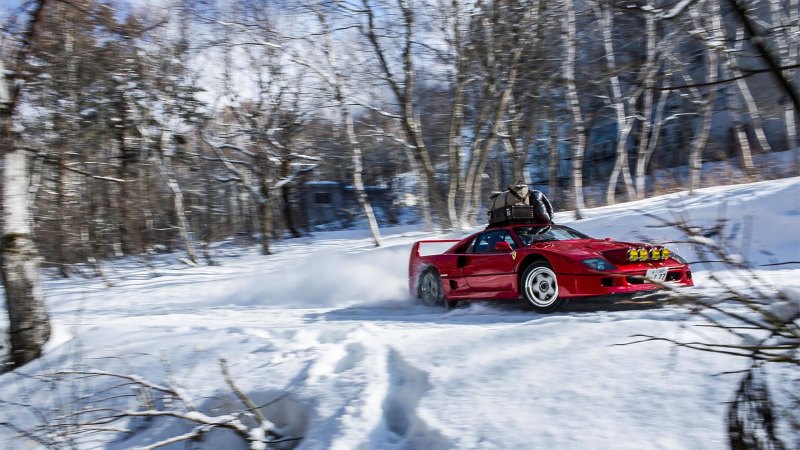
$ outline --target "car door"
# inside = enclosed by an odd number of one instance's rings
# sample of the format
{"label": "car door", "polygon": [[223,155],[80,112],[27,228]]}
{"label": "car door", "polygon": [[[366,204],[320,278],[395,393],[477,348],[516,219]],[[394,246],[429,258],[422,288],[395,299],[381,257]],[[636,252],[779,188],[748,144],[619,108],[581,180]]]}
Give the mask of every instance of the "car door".
{"label": "car door", "polygon": [[517,245],[508,230],[504,229],[486,231],[478,235],[465,253],[459,255],[458,264],[470,290],[478,292],[506,292],[512,290],[515,275],[514,270],[516,252],[499,251],[494,248],[498,242],[506,241],[511,245],[512,249],[516,249]]}

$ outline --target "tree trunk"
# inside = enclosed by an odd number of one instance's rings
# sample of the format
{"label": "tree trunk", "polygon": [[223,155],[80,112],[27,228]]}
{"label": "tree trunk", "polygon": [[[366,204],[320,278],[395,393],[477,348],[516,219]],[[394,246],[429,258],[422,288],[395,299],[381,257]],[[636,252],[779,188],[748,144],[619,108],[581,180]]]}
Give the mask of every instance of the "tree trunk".
{"label": "tree trunk", "polygon": [[[646,14],[646,24],[647,54],[645,67],[642,69],[644,74],[643,93],[644,98],[642,110],[642,124],[637,152],[637,161],[644,161],[644,167],[636,166],[645,172],[648,158],[648,142],[654,139],[658,139],[652,131],[653,125],[653,107],[655,80],[656,73],[658,69],[656,62],[656,31],[655,16],[652,14]],[[644,184],[644,173],[638,174],[642,182],[640,186],[642,190],[638,194],[638,198],[643,200],[646,196],[646,188]],[[631,200],[635,199],[636,194],[631,188],[628,192]],[[635,196],[630,196],[631,192]]]}
{"label": "tree trunk", "polygon": [[272,206],[270,201],[271,197],[270,193],[268,189],[262,189],[265,200],[257,202],[260,219],[261,249],[262,255],[271,255],[270,243],[272,234],[273,217]]}
{"label": "tree trunk", "polygon": [[[291,200],[291,183],[287,183],[280,187],[280,192],[282,203],[282,214],[286,227],[293,238],[299,238],[301,235],[295,222],[294,211],[294,206]],[[289,150],[285,149],[286,154],[282,155],[281,159],[280,174],[281,179],[288,178],[291,174],[291,160],[288,154]]]}
{"label": "tree trunk", "polygon": [[464,122],[464,116],[463,111],[464,105],[465,89],[467,81],[466,67],[467,61],[462,44],[460,25],[460,13],[457,2],[453,0],[454,22],[453,28],[454,40],[454,49],[456,56],[456,79],[448,141],[449,183],[447,198],[447,207],[450,226],[454,228],[460,228],[464,226],[458,214],[457,205],[459,193],[463,192],[462,163],[462,129]]}
{"label": "tree trunk", "polygon": [[564,65],[564,77],[566,84],[569,108],[572,115],[572,162],[571,166],[572,178],[572,191],[576,219],[583,218],[582,210],[585,209],[583,191],[583,165],[585,146],[585,135],[584,126],[575,79],[576,43],[576,17],[573,0],[565,0],[566,18],[564,22],[564,27],[566,54]]}
{"label": "tree trunk", "polygon": [[[775,39],[780,66],[787,66],[797,62],[800,57],[800,43],[797,38],[800,34],[800,24],[797,17],[800,6],[800,1],[796,0],[769,1],[773,27],[780,28],[786,31],[775,33]],[[786,103],[784,114],[787,140],[787,149],[796,149],[800,144],[798,140],[797,121],[800,116],[800,111],[796,110],[800,105],[791,101]],[[787,88],[792,89],[791,82],[794,81],[796,86],[795,69],[789,69],[784,72]],[[800,169],[795,160],[795,170]],[[795,100],[800,93],[798,89]],[[788,12],[788,17],[783,13]],[[786,93],[791,95],[791,91]]]}
{"label": "tree trunk", "polygon": [[[190,234],[190,226],[186,217],[183,192],[175,176],[171,160],[172,151],[166,151],[170,143],[171,133],[163,130],[155,162],[159,168],[172,194],[173,200],[173,209],[175,213],[177,223],[176,226],[188,258],[192,263],[196,264],[198,260],[193,241]],[[162,159],[159,155],[165,155]]]}
{"label": "tree trunk", "polygon": [[545,105],[544,110],[545,118],[549,131],[548,173],[548,194],[554,206],[565,204],[559,188],[558,171],[560,158],[559,139],[559,131],[558,127],[555,123],[553,116],[553,109],[551,105]]}
{"label": "tree trunk", "polygon": [[661,129],[663,125],[663,113],[671,91],[666,89],[661,92],[656,108],[653,121],[654,125],[644,158],[637,158],[635,175],[636,189],[638,199],[644,199],[646,195],[646,175],[650,160],[658,144],[660,137]]}
{"label": "tree trunk", "polygon": [[334,78],[329,81],[339,108],[341,118],[344,123],[347,137],[352,151],[354,195],[361,209],[365,213],[374,245],[379,248],[382,244],[381,235],[373,209],[365,190],[363,179],[363,166],[362,149],[356,133],[353,120],[345,100],[343,81],[343,77],[336,62],[334,50],[331,40],[331,33],[324,15],[320,13],[318,17],[325,33],[325,46],[324,51],[329,65],[334,73]]}
{"label": "tree trunk", "polygon": [[723,52],[723,57],[727,58],[728,64],[736,81],[737,86],[747,107],[756,137],[761,148],[765,152],[772,152],[771,147],[767,139],[763,128],[759,109],[752,94],[745,78],[738,65],[737,53],[742,51],[744,39],[744,27],[737,27],[737,31],[735,41],[737,43],[734,47],[735,52]]}
{"label": "tree trunk", "polygon": [[[353,153],[354,173],[354,194],[360,207],[367,217],[369,227],[373,242],[376,247],[380,247],[382,243],[381,235],[373,209],[365,190],[362,176],[363,168],[361,149],[360,144],[357,140],[353,126],[352,118],[347,113],[346,122],[347,132],[350,140]],[[342,109],[347,107],[342,103]]]}
{"label": "tree trunk", "polygon": [[431,216],[428,205],[432,205],[436,213],[436,221],[438,225],[446,224],[447,218],[444,199],[436,180],[435,171],[428,148],[424,142],[418,114],[415,108],[414,99],[415,72],[413,51],[415,24],[415,11],[412,5],[405,0],[398,0],[398,5],[401,10],[405,35],[403,40],[402,57],[403,76],[402,83],[396,79],[387,61],[385,53],[379,42],[374,23],[375,15],[372,7],[367,0],[362,0],[363,10],[367,15],[368,22],[366,32],[387,82],[397,101],[400,109],[400,121],[408,142],[414,148],[411,152],[413,160],[412,167],[416,167],[415,173],[418,177],[418,188],[417,192],[427,228],[432,225]]}
{"label": "tree trunk", "polygon": [[23,150],[17,147],[17,134],[14,128],[14,119],[24,81],[21,75],[31,44],[35,41],[38,25],[41,20],[46,1],[38,0],[22,40],[22,45],[10,72],[12,78],[7,80],[4,65],[0,59],[0,149],[3,153],[3,185],[2,194],[3,208],[2,247],[0,273],[4,285],[9,322],[9,339],[11,347],[11,362],[15,368],[21,366],[40,356],[51,332],[49,318],[45,307],[40,278],[39,256],[32,237],[27,158]]}
{"label": "tree trunk", "polygon": [[[117,253],[119,255],[136,253],[139,249],[137,236],[140,228],[133,224],[135,214],[133,214],[133,199],[139,197],[132,190],[136,188],[129,183],[120,183],[120,195],[111,201],[117,204],[111,206],[116,212],[119,241]],[[128,181],[139,180],[135,165],[138,155],[132,147],[132,139],[130,135],[130,123],[127,104],[125,97],[120,94],[115,105],[119,120],[119,125],[115,127],[119,156],[118,177]],[[123,83],[117,83],[117,89],[123,89]]]}
{"label": "tree trunk", "polygon": [[415,188],[415,192],[420,212],[422,216],[425,229],[429,231],[432,230],[434,225],[432,215],[430,210],[429,191],[427,177],[424,175],[419,162],[414,155],[414,150],[407,149],[406,154],[414,176],[417,182]]}
{"label": "tree trunk", "polygon": [[[337,98],[352,152],[352,158],[354,167],[353,174],[354,194],[361,210],[365,212],[373,242],[376,247],[380,247],[382,243],[381,235],[375,215],[372,206],[366,193],[363,181],[363,162],[361,146],[355,131],[353,120],[348,110],[348,106],[344,102],[344,98],[340,90],[342,85],[337,85]],[[338,71],[337,72],[337,83],[341,83]]]}
{"label": "tree trunk", "polygon": [[[752,154],[750,143],[745,130],[741,115],[742,105],[741,99],[737,90],[731,89],[726,90],[728,102],[728,109],[732,118],[732,125],[734,137],[742,160],[742,167],[745,171],[748,178],[752,178],[755,174],[755,167],[753,163]],[[731,71],[728,66],[723,66],[723,78],[729,78]]]}
{"label": "tree trunk", "polygon": [[[11,349],[11,361],[16,368],[37,358],[50,336],[51,329],[44,303],[44,296],[41,286],[39,257],[32,237],[31,228],[30,206],[28,202],[28,181],[26,157],[23,150],[12,147],[13,138],[8,140],[10,130],[4,126],[6,139],[3,173],[3,209],[4,221],[2,235],[2,278],[5,289],[9,321],[9,329]],[[3,123],[10,125],[10,118]]]}
{"label": "tree trunk", "polygon": [[474,190],[476,184],[475,180],[479,175],[481,153],[484,147],[481,128],[485,123],[490,112],[492,102],[487,99],[493,97],[495,92],[490,83],[486,83],[484,90],[484,97],[486,100],[482,102],[477,119],[473,127],[473,141],[470,146],[469,157],[469,162],[461,184],[464,190],[462,194],[462,205],[460,213],[460,223],[465,224],[469,224],[475,197]]}
{"label": "tree trunk", "polygon": [[208,265],[216,265],[211,254],[211,248],[215,235],[215,221],[214,206],[215,188],[208,165],[203,165],[204,184],[205,196],[205,235],[200,238],[204,241],[203,250],[204,258]]}
{"label": "tree trunk", "polygon": [[635,97],[628,98],[629,111],[626,116],[625,99],[622,95],[619,78],[616,74],[617,69],[613,43],[613,15],[610,4],[602,7],[601,13],[604,45],[606,57],[606,65],[610,74],[611,99],[615,110],[618,130],[617,135],[616,158],[615,164],[610,175],[606,195],[606,203],[611,204],[615,203],[615,197],[619,176],[623,174],[629,199],[632,199],[633,190],[629,181],[630,175],[627,159],[627,139],[633,127],[635,113]]}
{"label": "tree trunk", "polygon": [[[701,123],[695,139],[690,150],[689,163],[689,194],[699,187],[702,164],[702,158],[710,133],[711,124],[715,108],[717,87],[712,84],[709,88],[704,103]],[[713,83],[717,81],[718,77],[718,52],[717,48],[709,48],[707,51],[706,71],[707,69],[706,83]],[[718,18],[713,12],[712,17]],[[710,2],[713,7],[714,2]]]}

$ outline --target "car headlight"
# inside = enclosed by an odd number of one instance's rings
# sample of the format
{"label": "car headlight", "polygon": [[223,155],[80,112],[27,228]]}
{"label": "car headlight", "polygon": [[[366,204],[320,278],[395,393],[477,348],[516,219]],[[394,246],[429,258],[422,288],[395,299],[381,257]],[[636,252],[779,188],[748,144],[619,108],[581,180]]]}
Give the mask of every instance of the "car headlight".
{"label": "car headlight", "polygon": [[631,261],[638,261],[639,259],[639,254],[638,249],[633,248],[628,251],[628,260]]}
{"label": "car headlight", "polygon": [[582,260],[583,263],[593,269],[599,271],[609,271],[617,268],[609,262],[602,258],[591,258],[589,259]]}

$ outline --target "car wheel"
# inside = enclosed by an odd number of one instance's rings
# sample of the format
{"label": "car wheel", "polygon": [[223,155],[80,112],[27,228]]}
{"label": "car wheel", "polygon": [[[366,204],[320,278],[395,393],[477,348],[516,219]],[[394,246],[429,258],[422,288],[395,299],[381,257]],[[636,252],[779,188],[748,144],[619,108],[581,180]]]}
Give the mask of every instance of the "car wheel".
{"label": "car wheel", "polygon": [[424,271],[420,279],[418,290],[418,296],[422,303],[427,306],[449,306],[447,301],[445,300],[440,277],[438,273],[435,269],[430,268]]}
{"label": "car wheel", "polygon": [[527,306],[535,311],[543,313],[548,313],[553,311],[561,305],[562,301],[558,296],[559,292],[556,274],[548,263],[539,261],[528,266],[523,273],[520,284],[523,299]]}

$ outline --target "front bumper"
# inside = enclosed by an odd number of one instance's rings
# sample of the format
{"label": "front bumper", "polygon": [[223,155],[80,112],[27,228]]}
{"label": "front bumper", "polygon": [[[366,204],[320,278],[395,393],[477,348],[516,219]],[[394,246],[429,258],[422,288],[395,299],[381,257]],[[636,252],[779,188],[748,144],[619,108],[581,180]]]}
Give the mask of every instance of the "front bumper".
{"label": "front bumper", "polygon": [[[559,297],[567,298],[624,294],[631,294],[662,289],[660,285],[645,280],[646,269],[625,271],[618,271],[606,273],[597,272],[584,274],[557,274],[559,285]],[[666,283],[678,286],[693,286],[692,273],[688,266],[669,267]]]}

